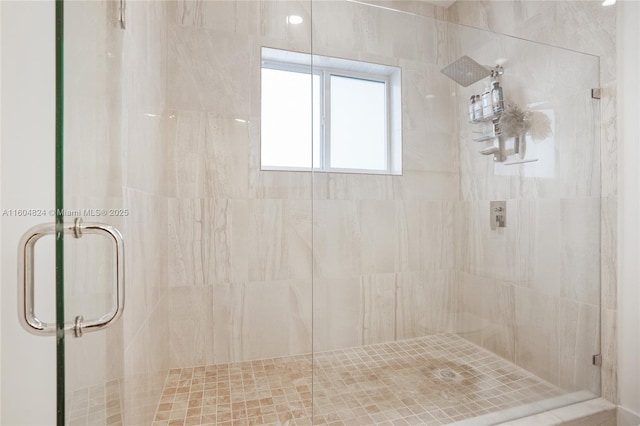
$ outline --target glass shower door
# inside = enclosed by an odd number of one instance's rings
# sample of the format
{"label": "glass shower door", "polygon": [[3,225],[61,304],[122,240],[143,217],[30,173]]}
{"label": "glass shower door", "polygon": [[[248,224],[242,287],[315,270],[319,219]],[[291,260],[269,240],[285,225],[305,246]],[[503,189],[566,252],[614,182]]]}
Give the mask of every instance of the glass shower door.
{"label": "glass shower door", "polygon": [[56,181],[56,222],[64,223],[65,233],[59,233],[56,245],[56,284],[58,329],[66,324],[67,332],[58,336],[57,357],[57,396],[58,424],[108,424],[124,422],[124,401],[121,394],[124,366],[123,321],[120,317],[124,308],[125,237],[121,237],[127,215],[121,188],[120,160],[122,143],[121,84],[121,30],[118,24],[117,1],[56,1],[57,102]]}

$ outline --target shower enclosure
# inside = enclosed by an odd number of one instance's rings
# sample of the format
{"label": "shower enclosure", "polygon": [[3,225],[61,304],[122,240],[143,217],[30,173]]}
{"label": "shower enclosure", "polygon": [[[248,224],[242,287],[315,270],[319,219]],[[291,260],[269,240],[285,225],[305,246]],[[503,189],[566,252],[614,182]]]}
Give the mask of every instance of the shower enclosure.
{"label": "shower enclosure", "polygon": [[[600,372],[593,359],[600,349],[600,184],[599,106],[591,91],[599,86],[598,57],[446,22],[437,8],[408,2],[403,11],[362,1],[291,1],[59,2],[59,54],[58,109],[62,125],[57,144],[56,213],[68,223],[76,217],[116,227],[125,238],[126,302],[123,317],[110,328],[76,338],[71,333],[57,339],[57,424],[360,424],[493,424],[600,396]],[[36,306],[55,323],[49,272],[55,258],[58,314],[68,323],[102,316],[112,305],[116,275],[113,245],[100,235],[66,236],[57,242],[43,240],[36,250]],[[509,160],[501,164],[481,154],[494,140],[475,141],[483,125],[468,123],[468,100],[489,86],[489,78],[462,88],[439,71],[465,54],[486,66],[501,65],[505,101],[544,119],[549,128],[525,134],[529,163],[521,163],[504,139]],[[281,98],[297,100],[276,127],[275,156],[300,148],[302,163],[267,167],[265,92],[268,70],[283,72]],[[371,154],[376,136],[362,136],[365,103],[354,100],[357,85],[382,89],[383,168],[356,162]],[[3,419],[18,424],[26,416],[11,404],[25,398],[35,385],[3,392]],[[17,350],[3,353],[3,382],[30,375]],[[22,334],[3,334],[3,349],[42,338],[53,357],[56,338]],[[490,229],[490,201],[506,201],[506,228]],[[43,398],[53,399],[55,387],[44,387]],[[5,313],[3,328],[19,326]],[[277,145],[287,136],[298,145]],[[53,406],[44,416],[56,423]],[[340,125],[352,129],[340,140]],[[264,47],[281,53],[266,57]],[[4,289],[3,300],[17,296]]]}

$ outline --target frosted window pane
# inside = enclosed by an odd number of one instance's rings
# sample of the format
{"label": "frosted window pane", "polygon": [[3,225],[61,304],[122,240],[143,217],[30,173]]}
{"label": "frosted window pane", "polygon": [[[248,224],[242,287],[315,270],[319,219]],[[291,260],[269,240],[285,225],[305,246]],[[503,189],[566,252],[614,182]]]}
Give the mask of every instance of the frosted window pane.
{"label": "frosted window pane", "polygon": [[378,170],[387,170],[386,115],[386,94],[385,83],[354,78],[343,77],[331,75],[331,115],[330,120],[331,134],[330,157],[330,167],[335,168]]}
{"label": "frosted window pane", "polygon": [[319,144],[319,107],[314,108],[312,113],[312,91],[315,103],[319,102],[319,91],[318,76],[314,76],[313,92],[311,85],[311,74],[262,68],[261,118],[261,165],[267,167],[310,168],[312,161],[312,145],[310,140],[312,133],[312,117],[316,122],[313,127],[314,144]]}

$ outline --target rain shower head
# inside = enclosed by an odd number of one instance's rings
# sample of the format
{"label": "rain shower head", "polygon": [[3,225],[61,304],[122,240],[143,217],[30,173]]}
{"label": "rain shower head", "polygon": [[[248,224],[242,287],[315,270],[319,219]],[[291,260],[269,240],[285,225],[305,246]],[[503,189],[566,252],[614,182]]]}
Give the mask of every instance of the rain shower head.
{"label": "rain shower head", "polygon": [[479,64],[469,57],[465,55],[442,69],[441,72],[462,86],[466,87],[482,79],[491,75],[493,70]]}

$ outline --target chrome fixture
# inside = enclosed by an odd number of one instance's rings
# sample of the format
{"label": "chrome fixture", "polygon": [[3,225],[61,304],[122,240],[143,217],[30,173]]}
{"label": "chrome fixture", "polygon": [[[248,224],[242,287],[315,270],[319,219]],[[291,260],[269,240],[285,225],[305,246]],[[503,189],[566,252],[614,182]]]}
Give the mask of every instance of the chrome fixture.
{"label": "chrome fixture", "polygon": [[126,4],[126,0],[119,0],[118,13],[118,21],[120,24],[121,29],[125,30],[126,28],[126,18],[125,14]]}
{"label": "chrome fixture", "polygon": [[466,87],[486,77],[496,78],[502,75],[504,71],[502,66],[498,65],[493,68],[481,65],[469,57],[465,55],[442,69],[441,72],[456,82],[464,87]]}
{"label": "chrome fixture", "polygon": [[490,201],[490,224],[491,230],[495,230],[498,228],[502,228],[506,227],[506,201]]}
{"label": "chrome fixture", "polygon": [[592,356],[592,364],[595,366],[602,366],[602,360],[603,362],[602,355],[603,354],[597,354]]}
{"label": "chrome fixture", "polygon": [[[99,331],[111,325],[119,319],[123,312],[125,300],[124,285],[125,279],[124,260],[125,262],[124,244],[122,236],[118,230],[110,225],[99,223],[83,223],[81,218],[76,218],[73,223],[65,223],[61,225],[63,233],[71,235],[75,238],[80,238],[85,234],[96,234],[105,235],[113,241],[115,246],[115,291],[114,305],[109,312],[99,318],[87,321],[81,316],[77,316],[74,322],[64,324],[64,332],[73,332],[76,337],[80,337],[85,332]],[[18,299],[19,322],[27,331],[33,334],[47,336],[56,334],[56,323],[44,323],[35,315],[34,278],[34,247],[38,240],[47,235],[55,235],[60,228],[54,223],[35,225],[25,233],[19,242],[18,275],[19,280]]]}

